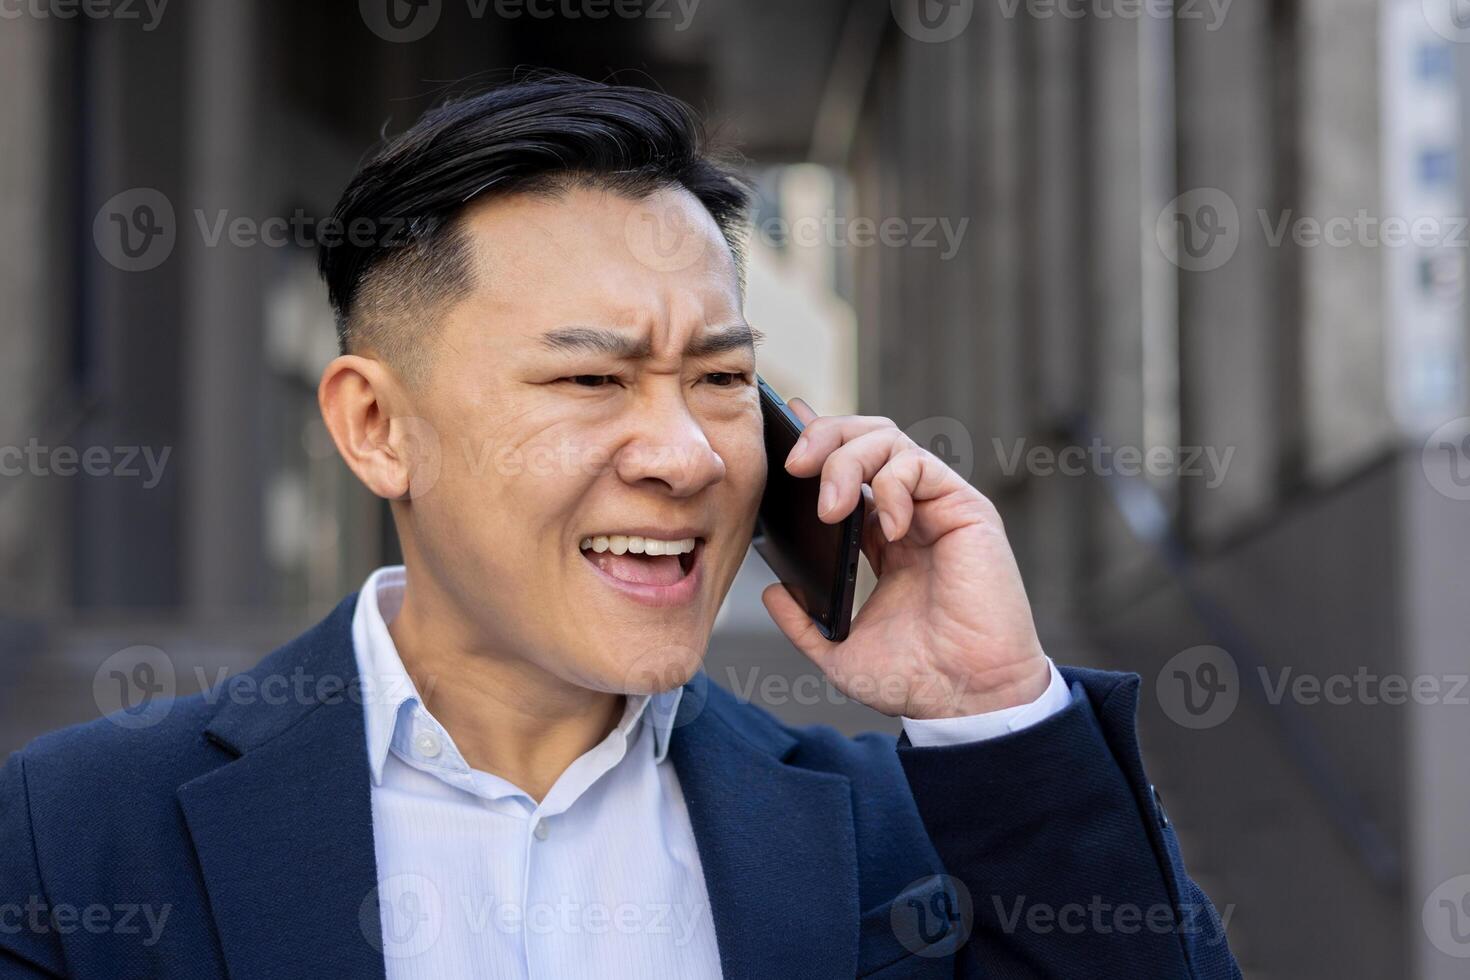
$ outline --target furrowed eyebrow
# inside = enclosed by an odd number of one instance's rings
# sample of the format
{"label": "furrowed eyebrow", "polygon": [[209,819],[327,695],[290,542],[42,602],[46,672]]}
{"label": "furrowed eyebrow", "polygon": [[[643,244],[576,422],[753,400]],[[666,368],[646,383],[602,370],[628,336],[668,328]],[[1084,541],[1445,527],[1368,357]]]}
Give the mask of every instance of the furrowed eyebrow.
{"label": "furrowed eyebrow", "polygon": [[[646,338],[632,338],[618,331],[575,326],[555,329],[541,335],[541,345],[553,351],[607,354],[622,360],[643,360],[652,355],[651,342]],[[733,350],[753,348],[764,339],[761,333],[743,322],[703,334],[691,340],[685,350],[685,356],[697,358],[707,357]]]}
{"label": "furrowed eyebrow", "polygon": [[763,340],[763,334],[743,322],[729,327],[709,332],[692,339],[686,347],[685,355],[692,358],[703,358],[734,350],[747,349],[753,351],[756,345]]}
{"label": "furrowed eyebrow", "polygon": [[634,360],[647,358],[651,353],[651,345],[647,338],[632,338],[616,331],[596,329],[587,327],[567,327],[549,331],[541,336],[542,345],[552,350],[559,351],[608,354],[620,359]]}

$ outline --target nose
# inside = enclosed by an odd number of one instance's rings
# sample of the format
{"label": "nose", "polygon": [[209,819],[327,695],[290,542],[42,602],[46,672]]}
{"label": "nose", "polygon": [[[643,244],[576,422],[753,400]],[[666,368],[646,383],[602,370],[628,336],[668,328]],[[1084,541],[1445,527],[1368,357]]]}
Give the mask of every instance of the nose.
{"label": "nose", "polygon": [[699,421],[690,411],[681,394],[666,393],[645,401],[640,407],[633,434],[615,454],[614,465],[619,478],[630,486],[657,484],[665,492],[677,497],[691,496],[725,478],[725,463],[709,442]]}

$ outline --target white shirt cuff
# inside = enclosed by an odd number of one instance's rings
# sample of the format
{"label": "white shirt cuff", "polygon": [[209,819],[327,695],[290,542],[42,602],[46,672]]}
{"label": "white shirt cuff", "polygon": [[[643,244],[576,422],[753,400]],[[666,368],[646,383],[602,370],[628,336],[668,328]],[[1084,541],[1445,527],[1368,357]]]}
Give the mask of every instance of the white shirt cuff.
{"label": "white shirt cuff", "polygon": [[918,747],[948,746],[991,739],[1027,728],[1065,709],[1071,702],[1070,691],[1054,662],[1048,658],[1051,674],[1050,683],[1041,696],[1031,703],[968,716],[934,719],[902,718],[903,728],[911,743]]}

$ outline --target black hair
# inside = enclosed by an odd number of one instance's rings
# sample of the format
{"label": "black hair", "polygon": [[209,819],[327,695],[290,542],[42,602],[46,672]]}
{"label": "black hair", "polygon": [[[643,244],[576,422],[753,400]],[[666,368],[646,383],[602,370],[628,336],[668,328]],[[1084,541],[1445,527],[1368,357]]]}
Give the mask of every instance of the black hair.
{"label": "black hair", "polygon": [[598,186],[638,199],[664,188],[681,187],[693,194],[716,220],[739,268],[743,267],[740,230],[751,197],[747,184],[711,152],[702,123],[688,104],[661,92],[558,73],[524,77],[477,95],[452,101],[426,112],[411,128],[379,146],[353,176],[327,223],[336,234],[321,239],[318,264],[336,317],[339,348],[344,353],[364,346],[393,361],[421,347],[406,321],[424,316],[427,307],[460,297],[472,286],[469,248],[457,219],[467,205],[492,195],[547,192],[576,185]]}

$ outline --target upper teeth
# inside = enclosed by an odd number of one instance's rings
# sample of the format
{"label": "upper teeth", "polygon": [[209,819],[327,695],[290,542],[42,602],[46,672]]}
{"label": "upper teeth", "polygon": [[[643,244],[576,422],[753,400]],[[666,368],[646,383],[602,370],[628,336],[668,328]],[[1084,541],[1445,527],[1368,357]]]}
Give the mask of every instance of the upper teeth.
{"label": "upper teeth", "polygon": [[580,543],[580,550],[592,550],[598,553],[609,551],[617,555],[628,553],[654,555],[677,555],[693,552],[697,539],[691,538],[668,540],[632,535],[608,535],[583,538]]}

